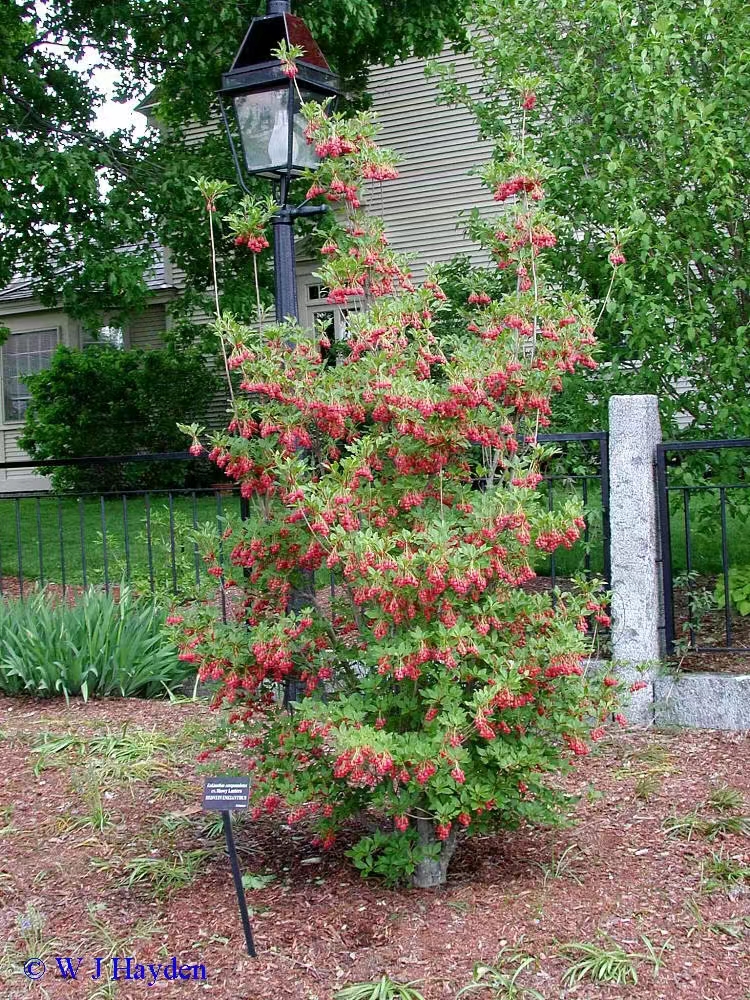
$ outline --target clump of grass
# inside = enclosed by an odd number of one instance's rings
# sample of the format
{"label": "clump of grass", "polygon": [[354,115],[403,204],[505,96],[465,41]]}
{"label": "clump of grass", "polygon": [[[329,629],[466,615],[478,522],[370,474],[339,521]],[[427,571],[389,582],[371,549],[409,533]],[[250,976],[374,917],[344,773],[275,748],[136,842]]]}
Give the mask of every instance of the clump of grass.
{"label": "clump of grass", "polygon": [[534,956],[518,950],[502,948],[495,963],[491,965],[479,963],[475,964],[472,974],[472,982],[462,988],[456,996],[456,1000],[467,993],[475,991],[491,991],[491,996],[499,1000],[544,1000],[543,994],[522,982],[522,978],[527,971],[536,961]]}
{"label": "clump of grass", "polygon": [[30,959],[44,960],[56,953],[63,947],[60,942],[47,934],[47,921],[45,915],[32,902],[28,902],[24,911],[16,916],[16,929],[20,946],[7,940],[0,955],[0,981],[10,982],[11,976],[22,976],[24,963]]}
{"label": "clump of grass", "polygon": [[623,767],[616,773],[618,777],[628,777],[635,774],[636,780],[634,788],[635,797],[643,801],[649,801],[660,791],[664,778],[676,771],[672,755],[665,747],[659,744],[650,744],[640,749],[627,753]]}
{"label": "clump of grass", "polygon": [[689,813],[680,815],[674,814],[667,818],[663,823],[663,827],[668,836],[679,837],[683,837],[690,841],[695,833],[704,834],[706,821],[695,810]]}
{"label": "clump of grass", "polygon": [[688,929],[687,934],[688,940],[696,932],[707,931],[714,934],[726,936],[739,940],[743,938],[750,925],[750,917],[746,916],[738,919],[723,921],[707,921],[703,916],[698,905],[695,900],[691,899],[686,903],[686,908],[694,919],[694,925]]}
{"label": "clump of grass", "polygon": [[723,814],[728,813],[738,813],[744,808],[744,798],[741,792],[737,789],[727,785],[724,785],[712,790],[705,802],[706,807]]}
{"label": "clump of grass", "polygon": [[646,801],[650,801],[660,791],[662,784],[662,775],[651,772],[647,772],[638,776],[634,789],[634,794],[639,800]]}
{"label": "clump of grass", "polygon": [[622,986],[637,985],[639,980],[637,968],[637,963],[643,961],[648,962],[652,967],[653,978],[656,979],[662,967],[664,953],[672,946],[668,940],[658,951],[647,936],[642,935],[641,939],[647,951],[630,953],[615,942],[606,947],[594,942],[575,942],[561,946],[561,953],[572,956],[581,956],[563,973],[563,985],[574,986],[586,980],[598,983],[611,983]]}
{"label": "clump of grass", "polygon": [[670,751],[661,744],[652,743],[632,754],[632,758],[640,763],[642,763],[654,768],[658,768],[663,771],[671,771],[675,769],[672,755]]}
{"label": "clump of grass", "polygon": [[722,890],[730,890],[735,887],[742,886],[750,881],[750,867],[740,861],[725,855],[723,851],[718,853],[714,851],[709,859],[703,862],[701,871],[702,879],[702,888],[709,893]]}
{"label": "clump of grass", "polygon": [[192,782],[184,779],[176,779],[164,778],[166,779],[156,781],[153,786],[153,794],[159,797],[166,797],[173,795],[179,798],[183,801],[188,801],[195,798],[197,793],[196,785]]}
{"label": "clump of grass", "polygon": [[708,840],[713,840],[728,835],[750,836],[750,816],[727,815],[723,815],[706,821],[704,829],[704,834]]}
{"label": "clump of grass", "polygon": [[45,734],[30,750],[36,757],[34,768],[35,776],[50,767],[69,767],[82,762],[95,769],[101,779],[111,781],[128,781],[145,779],[167,769],[167,765],[175,761],[173,741],[169,736],[156,730],[129,728],[127,724],[118,732],[108,731],[87,738],[76,734]]}
{"label": "clump of grass", "polygon": [[93,767],[87,767],[83,781],[78,790],[87,807],[86,813],[81,817],[73,821],[75,826],[89,827],[101,833],[112,823],[112,816],[110,811],[105,808],[102,791]]}
{"label": "clump of grass", "polygon": [[710,840],[729,835],[745,836],[750,834],[750,816],[738,814],[745,804],[742,794],[738,790],[726,785],[713,790],[705,800],[689,813],[681,815],[674,814],[663,823],[666,834],[673,836],[685,837],[689,840],[695,833]]}
{"label": "clump of grass", "polygon": [[576,870],[576,864],[582,859],[582,852],[577,845],[571,843],[558,858],[555,854],[550,862],[533,862],[539,867],[543,874],[545,888],[550,879],[567,878],[582,886],[583,882]]}
{"label": "clump of grass", "polygon": [[100,870],[108,870],[116,866],[123,874],[117,884],[121,887],[147,886],[156,898],[161,898],[176,890],[186,887],[192,883],[205,859],[214,852],[206,849],[197,849],[187,852],[177,852],[175,856],[169,859],[147,856],[137,857],[118,864],[105,860],[91,862]]}
{"label": "clump of grass", "polygon": [[383,975],[380,980],[374,983],[359,983],[350,985],[336,992],[333,1000],[424,1000],[423,994],[415,988],[413,982],[407,983],[401,983],[391,980],[387,975]]}

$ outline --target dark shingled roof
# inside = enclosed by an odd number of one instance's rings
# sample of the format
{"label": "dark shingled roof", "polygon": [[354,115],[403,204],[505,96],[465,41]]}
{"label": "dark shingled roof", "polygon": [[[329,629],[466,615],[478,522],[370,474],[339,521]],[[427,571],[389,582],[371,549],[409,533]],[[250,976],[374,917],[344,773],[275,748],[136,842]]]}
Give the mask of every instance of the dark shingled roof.
{"label": "dark shingled roof", "polygon": [[[174,283],[171,279],[167,281],[167,269],[165,259],[165,248],[161,246],[154,247],[155,256],[154,261],[145,274],[146,284],[151,291],[156,292],[174,287]],[[19,275],[14,278],[11,283],[0,291],[0,303],[33,299],[32,280],[29,276]],[[122,247],[123,252],[136,249],[136,247]]]}

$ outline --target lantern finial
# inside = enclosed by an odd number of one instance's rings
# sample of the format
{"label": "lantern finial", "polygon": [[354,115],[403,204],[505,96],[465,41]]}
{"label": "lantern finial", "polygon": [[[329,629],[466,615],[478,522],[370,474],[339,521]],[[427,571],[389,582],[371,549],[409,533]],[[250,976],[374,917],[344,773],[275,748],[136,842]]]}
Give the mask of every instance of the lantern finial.
{"label": "lantern finial", "polygon": [[291,13],[291,0],[267,0],[267,15],[274,15]]}

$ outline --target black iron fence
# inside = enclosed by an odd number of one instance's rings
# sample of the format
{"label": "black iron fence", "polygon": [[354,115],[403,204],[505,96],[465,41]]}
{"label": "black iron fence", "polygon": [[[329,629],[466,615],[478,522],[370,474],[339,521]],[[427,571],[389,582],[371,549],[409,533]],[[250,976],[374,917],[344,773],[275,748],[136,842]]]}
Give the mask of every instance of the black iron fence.
{"label": "black iron fence", "polygon": [[[226,515],[248,516],[247,503],[241,499],[238,487],[229,481],[201,487],[171,488],[153,487],[17,492],[0,492],[0,596],[20,596],[37,586],[66,594],[94,584],[109,592],[125,581],[141,591],[180,594],[206,581],[206,569],[196,540],[186,540],[205,522],[223,529]],[[560,445],[562,454],[552,462],[545,476],[546,502],[550,510],[566,498],[577,496],[586,508],[586,527],[581,540],[571,550],[547,558],[540,553],[537,573],[554,588],[558,580],[581,573],[609,578],[609,488],[606,433],[602,432],[542,435],[539,443]],[[159,481],[161,468],[169,463],[190,475],[201,461],[182,451],[147,455],[129,455],[0,464],[0,475],[5,471],[74,469],[79,472],[111,469],[113,482],[124,481],[118,470],[152,462],[154,476],[134,476]]]}
{"label": "black iron fence", "polygon": [[[206,522],[221,526],[230,510],[242,513],[239,491],[230,482],[205,487],[54,491],[46,490],[0,493],[0,595],[23,596],[30,586],[52,587],[64,594],[94,584],[108,591],[126,581],[151,592],[161,589],[178,593],[187,585],[205,580],[205,567],[196,543],[184,541],[188,531]],[[66,466],[82,469],[131,466],[138,463],[184,464],[183,469],[199,464],[188,452],[148,454],[0,464],[0,471],[34,469],[44,472]]]}
{"label": "black iron fence", "polygon": [[750,482],[747,475],[750,439],[664,442],[658,446],[656,459],[661,543],[666,647],[669,654],[691,651],[702,653],[750,653]]}
{"label": "black iron fence", "polygon": [[544,478],[548,509],[553,511],[556,500],[575,495],[583,502],[586,524],[581,542],[570,554],[552,554],[548,561],[551,586],[555,586],[559,575],[571,576],[570,569],[589,577],[599,574],[607,585],[610,579],[609,459],[608,453],[609,441],[607,431],[539,435],[539,444],[567,445],[559,457],[545,473]]}

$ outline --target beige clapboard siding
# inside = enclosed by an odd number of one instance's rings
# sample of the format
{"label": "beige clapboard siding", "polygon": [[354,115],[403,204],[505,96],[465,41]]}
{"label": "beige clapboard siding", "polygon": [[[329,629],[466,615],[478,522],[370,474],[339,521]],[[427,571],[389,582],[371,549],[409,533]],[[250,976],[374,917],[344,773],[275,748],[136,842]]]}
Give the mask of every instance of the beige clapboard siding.
{"label": "beige clapboard siding", "polygon": [[[438,90],[437,79],[426,79],[424,60],[410,59],[391,67],[374,68],[370,73],[369,86],[380,125],[379,142],[397,152],[401,158],[399,178],[381,185],[372,185],[368,194],[368,210],[384,217],[387,234],[395,248],[413,256],[413,272],[421,278],[427,264],[447,261],[457,254],[469,254],[476,263],[487,263],[487,255],[465,236],[459,214],[476,206],[484,216],[490,217],[497,212],[490,193],[470,171],[490,159],[491,145],[479,139],[477,126],[464,108],[440,105],[437,100]],[[467,57],[445,52],[435,61],[444,65],[455,64],[457,78],[476,96],[481,91],[479,74]]]}
{"label": "beige clapboard siding", "polygon": [[[48,479],[36,473],[34,469],[0,469],[0,493],[7,492],[19,492],[42,491],[50,489],[50,483]],[[21,433],[21,429],[10,428],[0,431],[0,462],[20,462],[29,460],[29,455],[18,446],[18,437]]]}
{"label": "beige clapboard siding", "polygon": [[223,131],[224,126],[219,113],[218,107],[213,109],[213,116],[207,123],[191,122],[186,125],[184,129],[184,136],[187,145],[201,143],[208,137],[219,131]]}
{"label": "beige clapboard siding", "polygon": [[[22,428],[15,429],[11,428],[3,431],[4,439],[4,461],[11,462],[27,461],[29,458],[28,454],[22,450],[18,444],[18,438],[22,432]],[[22,470],[25,475],[27,470]]]}
{"label": "beige clapboard siding", "polygon": [[131,349],[154,349],[163,346],[163,334],[166,328],[166,310],[163,304],[150,306],[145,310],[129,324],[127,346]]}
{"label": "beige clapboard siding", "polygon": [[209,404],[201,421],[209,430],[222,430],[226,428],[231,418],[229,411],[229,401],[227,391],[222,389],[213,399]]}

